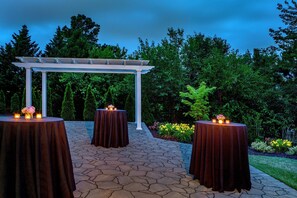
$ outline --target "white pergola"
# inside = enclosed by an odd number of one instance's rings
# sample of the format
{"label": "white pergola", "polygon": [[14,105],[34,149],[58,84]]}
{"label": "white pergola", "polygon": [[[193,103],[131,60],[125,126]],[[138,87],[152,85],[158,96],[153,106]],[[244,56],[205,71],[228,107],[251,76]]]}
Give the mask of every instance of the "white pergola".
{"label": "white pergola", "polygon": [[149,61],[145,60],[135,60],[113,59],[103,59],[81,58],[67,58],[45,57],[15,57],[21,62],[13,62],[14,65],[21,67],[26,69],[26,106],[32,106],[32,70],[36,72],[42,72],[42,113],[43,117],[47,117],[47,72],[61,72],[84,73],[107,73],[130,74],[135,74],[135,114],[136,130],[142,130],[141,123],[141,75],[149,72],[155,66],[148,66]]}

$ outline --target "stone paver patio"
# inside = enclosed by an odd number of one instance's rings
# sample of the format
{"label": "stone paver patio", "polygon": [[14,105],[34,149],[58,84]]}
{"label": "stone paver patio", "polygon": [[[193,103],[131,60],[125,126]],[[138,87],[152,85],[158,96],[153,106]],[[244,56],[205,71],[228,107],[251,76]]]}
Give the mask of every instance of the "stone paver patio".
{"label": "stone paver patio", "polygon": [[293,198],[297,198],[297,191],[254,168],[250,167],[251,171],[252,189],[249,191],[242,190],[241,192],[236,191],[220,193],[200,185],[198,180],[193,180],[192,176],[188,172],[192,146],[189,144],[185,144],[153,138],[151,134],[143,123],[143,131],[135,131],[136,127],[134,123],[129,123],[129,146],[121,148],[110,148],[96,147],[90,144],[92,135],[93,126],[93,122],[74,122],[66,121],[65,123],[73,164],[76,186],[76,191],[74,191],[74,197],[79,198],[181,198],[185,197],[196,198],[207,198],[242,197],[265,198],[272,197]]}

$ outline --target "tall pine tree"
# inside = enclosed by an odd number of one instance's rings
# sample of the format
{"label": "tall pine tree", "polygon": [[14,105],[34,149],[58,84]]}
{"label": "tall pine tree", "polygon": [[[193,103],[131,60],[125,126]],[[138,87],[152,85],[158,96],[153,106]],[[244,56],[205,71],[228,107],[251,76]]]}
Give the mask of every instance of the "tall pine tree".
{"label": "tall pine tree", "polygon": [[[14,57],[21,56],[39,56],[41,53],[38,46],[35,41],[31,41],[31,36],[29,35],[29,31],[26,25],[23,25],[21,30],[19,30],[18,34],[14,33],[12,36],[13,39],[7,44],[3,47],[0,48],[0,78],[1,76],[0,86],[3,90],[6,95],[6,98],[11,98],[14,93],[18,93],[18,95],[22,95],[22,89],[25,85],[25,69],[17,67],[11,63],[17,61]],[[41,84],[41,78],[36,78],[36,74],[33,73],[33,84]],[[11,106],[10,103],[6,106]],[[10,102],[12,100],[7,101]]]}
{"label": "tall pine tree", "polygon": [[87,89],[86,96],[84,104],[84,108],[83,115],[84,120],[94,121],[92,120],[94,120],[94,116],[96,108],[96,102],[94,94],[93,94],[91,86],[89,85]]}
{"label": "tall pine tree", "polygon": [[65,90],[64,98],[62,104],[62,106],[61,117],[66,120],[75,120],[75,110],[73,94],[70,83],[68,83]]}
{"label": "tall pine tree", "polygon": [[6,112],[6,102],[5,95],[3,91],[4,90],[0,90],[0,114],[5,114]]}

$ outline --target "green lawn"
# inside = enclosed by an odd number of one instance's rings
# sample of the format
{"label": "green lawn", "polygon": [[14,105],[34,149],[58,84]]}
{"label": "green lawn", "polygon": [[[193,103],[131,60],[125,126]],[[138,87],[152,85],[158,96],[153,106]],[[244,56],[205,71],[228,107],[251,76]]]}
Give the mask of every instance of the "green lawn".
{"label": "green lawn", "polygon": [[264,172],[278,180],[297,190],[297,160],[293,159],[284,158],[278,157],[274,157],[255,155],[249,155],[249,159],[250,165],[251,165],[260,170]]}

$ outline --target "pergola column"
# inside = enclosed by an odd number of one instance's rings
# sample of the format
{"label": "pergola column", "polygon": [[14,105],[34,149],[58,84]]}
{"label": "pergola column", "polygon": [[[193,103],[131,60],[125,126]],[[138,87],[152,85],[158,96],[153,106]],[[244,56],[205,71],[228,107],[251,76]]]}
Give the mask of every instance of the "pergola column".
{"label": "pergola column", "polygon": [[42,116],[45,117],[47,116],[47,74],[46,72],[42,72]]}
{"label": "pergola column", "polygon": [[135,112],[136,112],[135,116],[136,122],[136,130],[142,130],[141,123],[141,71],[142,71],[141,69],[137,69],[136,71],[135,86],[136,97],[135,98],[135,108],[136,106]]}
{"label": "pergola column", "polygon": [[26,67],[26,105],[27,107],[32,105],[32,71],[30,67]]}

